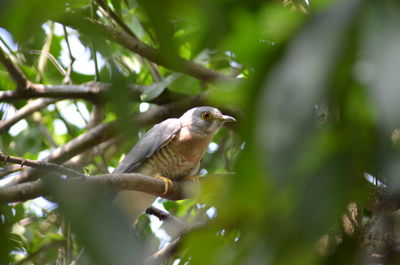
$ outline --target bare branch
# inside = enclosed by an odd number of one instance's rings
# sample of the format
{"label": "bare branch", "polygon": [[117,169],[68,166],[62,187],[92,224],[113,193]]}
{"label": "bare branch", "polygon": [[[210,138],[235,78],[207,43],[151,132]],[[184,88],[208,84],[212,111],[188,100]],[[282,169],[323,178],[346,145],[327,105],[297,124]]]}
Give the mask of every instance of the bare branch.
{"label": "bare branch", "polygon": [[9,119],[0,121],[0,133],[6,131],[12,126],[19,121],[23,119],[34,112],[40,110],[48,105],[55,103],[58,99],[40,99],[30,102],[20,109],[10,118]]}
{"label": "bare branch", "polygon": [[0,49],[0,61],[5,67],[10,74],[11,78],[13,79],[17,86],[17,90],[21,90],[26,88],[28,87],[30,82],[29,81],[23,72],[18,66],[14,64],[6,53],[1,47]]}
{"label": "bare branch", "polygon": [[[135,190],[147,193],[167,199],[172,200],[179,200],[191,197],[192,193],[188,187],[195,185],[192,181],[175,181],[166,194],[164,194],[165,188],[165,184],[162,180],[142,174],[134,173],[127,174],[108,174],[92,176],[87,176],[83,178],[70,178],[66,180],[59,180],[66,182],[62,185],[80,185],[84,184],[93,185],[97,185],[109,191],[128,190]],[[37,181],[24,183],[15,185],[8,187],[4,187],[0,188],[0,202],[6,203],[29,200],[40,196],[44,196],[50,194],[45,182],[46,181],[40,180]]]}
{"label": "bare branch", "polygon": [[9,163],[7,162],[18,164],[22,166],[20,167],[27,166],[34,168],[42,169],[50,171],[55,171],[59,173],[71,176],[80,177],[84,177],[83,173],[78,172],[73,169],[68,168],[54,163],[50,163],[46,162],[20,158],[12,156],[6,155],[0,152],[0,161],[4,161],[4,163]]}
{"label": "bare branch", "polygon": [[159,218],[160,220],[171,223],[172,224],[177,227],[179,227],[182,231],[187,229],[187,225],[181,220],[175,217],[167,212],[163,211],[160,209],[153,206],[150,206],[145,212],[146,214],[150,214],[155,216]]}
{"label": "bare branch", "polygon": [[0,101],[9,101],[23,99],[39,98],[43,97],[50,98],[56,98],[60,99],[67,98],[71,99],[76,98],[85,99],[91,101],[96,101],[100,100],[101,95],[103,95],[110,86],[107,84],[96,83],[96,85],[89,84],[77,85],[54,85],[32,84],[30,85],[29,89],[22,91],[16,90],[0,91]]}
{"label": "bare branch", "polygon": [[68,33],[65,25],[63,25],[64,38],[66,42],[67,50],[68,48],[69,60],[70,60],[69,63],[68,69],[66,75],[64,79],[64,83],[68,83],[71,84],[72,82],[71,78],[71,74],[73,71],[73,65],[75,61],[76,60],[72,54],[71,46],[70,45]]}
{"label": "bare branch", "polygon": [[[95,82],[89,82],[89,83],[78,85],[55,85],[31,84],[27,90],[21,91],[16,90],[0,91],[0,101],[11,101],[23,99],[42,98],[71,99],[84,99],[95,103],[104,101],[107,94],[113,86],[109,83]],[[161,104],[172,101],[182,99],[184,95],[165,90],[161,95],[150,102],[158,104]],[[136,101],[141,101],[140,96],[147,87],[134,84],[128,84],[128,88],[129,96]]]}

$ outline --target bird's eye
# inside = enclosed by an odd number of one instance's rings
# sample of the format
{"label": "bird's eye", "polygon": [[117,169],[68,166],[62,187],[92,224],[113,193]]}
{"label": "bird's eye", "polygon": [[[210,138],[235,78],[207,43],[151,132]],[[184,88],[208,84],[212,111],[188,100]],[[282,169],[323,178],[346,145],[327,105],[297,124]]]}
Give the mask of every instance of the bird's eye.
{"label": "bird's eye", "polygon": [[206,111],[202,113],[201,116],[202,119],[207,121],[210,120],[211,120],[212,116],[210,112]]}

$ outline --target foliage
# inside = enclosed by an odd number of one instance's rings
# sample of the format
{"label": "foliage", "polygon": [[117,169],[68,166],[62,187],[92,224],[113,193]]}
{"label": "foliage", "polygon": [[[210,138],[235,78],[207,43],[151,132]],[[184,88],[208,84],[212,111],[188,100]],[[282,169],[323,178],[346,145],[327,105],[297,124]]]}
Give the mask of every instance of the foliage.
{"label": "foliage", "polygon": [[[4,123],[24,107],[33,105],[36,97],[55,98],[11,126],[1,129],[0,152],[37,161],[62,150],[66,154],[51,160],[93,175],[112,171],[121,158],[150,126],[165,118],[181,114],[187,107],[210,103],[237,117],[237,125],[220,131],[202,162],[201,174],[205,175],[200,194],[192,199],[176,201],[159,199],[155,205],[185,222],[189,228],[179,238],[178,250],[160,260],[149,260],[149,256],[177,238],[174,228],[150,215],[143,214],[133,230],[126,230],[126,224],[110,205],[109,193],[97,187],[80,186],[64,187],[53,174],[41,173],[51,191],[46,197],[24,202],[2,204],[0,210],[0,260],[2,264],[81,264],[143,264],[147,262],[170,264],[395,264],[400,260],[398,249],[398,150],[399,98],[400,40],[399,31],[400,5],[396,1],[344,0],[340,1],[316,0],[308,4],[303,1],[235,1],[125,0],[61,1],[16,0],[0,2],[0,47],[32,84],[55,85],[54,92],[32,96],[36,86],[24,88],[17,98],[7,98],[6,92],[19,90],[15,71],[0,63],[0,116]],[[95,140],[70,152],[62,148],[104,125],[108,126]],[[15,176],[25,174],[25,169],[7,164],[1,170],[2,185]],[[83,90],[95,85],[96,80],[109,89],[83,94]]]}

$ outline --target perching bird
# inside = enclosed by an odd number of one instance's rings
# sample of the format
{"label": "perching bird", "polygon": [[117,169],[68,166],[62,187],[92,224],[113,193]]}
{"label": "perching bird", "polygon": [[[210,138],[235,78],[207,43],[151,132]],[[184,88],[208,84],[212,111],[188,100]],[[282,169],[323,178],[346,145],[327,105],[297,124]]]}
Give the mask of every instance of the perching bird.
{"label": "perching bird", "polygon": [[[178,180],[196,174],[200,167],[200,161],[204,155],[212,138],[225,122],[235,122],[234,118],[230,116],[224,115],[218,109],[211,107],[205,106],[193,108],[184,113],[180,118],[174,118],[168,119],[156,125],[152,128],[141,138],[114,171],[114,173],[140,173],[162,179],[165,183],[166,191],[172,183],[171,180]],[[156,196],[136,191],[119,191],[114,201],[115,205],[133,222],[154,202]]]}

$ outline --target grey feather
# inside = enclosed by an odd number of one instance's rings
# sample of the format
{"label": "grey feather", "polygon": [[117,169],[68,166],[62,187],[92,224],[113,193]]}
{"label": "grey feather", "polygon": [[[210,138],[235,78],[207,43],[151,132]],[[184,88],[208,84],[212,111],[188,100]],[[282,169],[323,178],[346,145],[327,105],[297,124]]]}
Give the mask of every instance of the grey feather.
{"label": "grey feather", "polygon": [[135,172],[147,158],[149,158],[160,148],[167,142],[174,137],[175,134],[180,130],[181,126],[180,120],[175,118],[171,118],[164,121],[156,125],[149,130],[137,143],[118,166],[113,173],[122,173]]}

